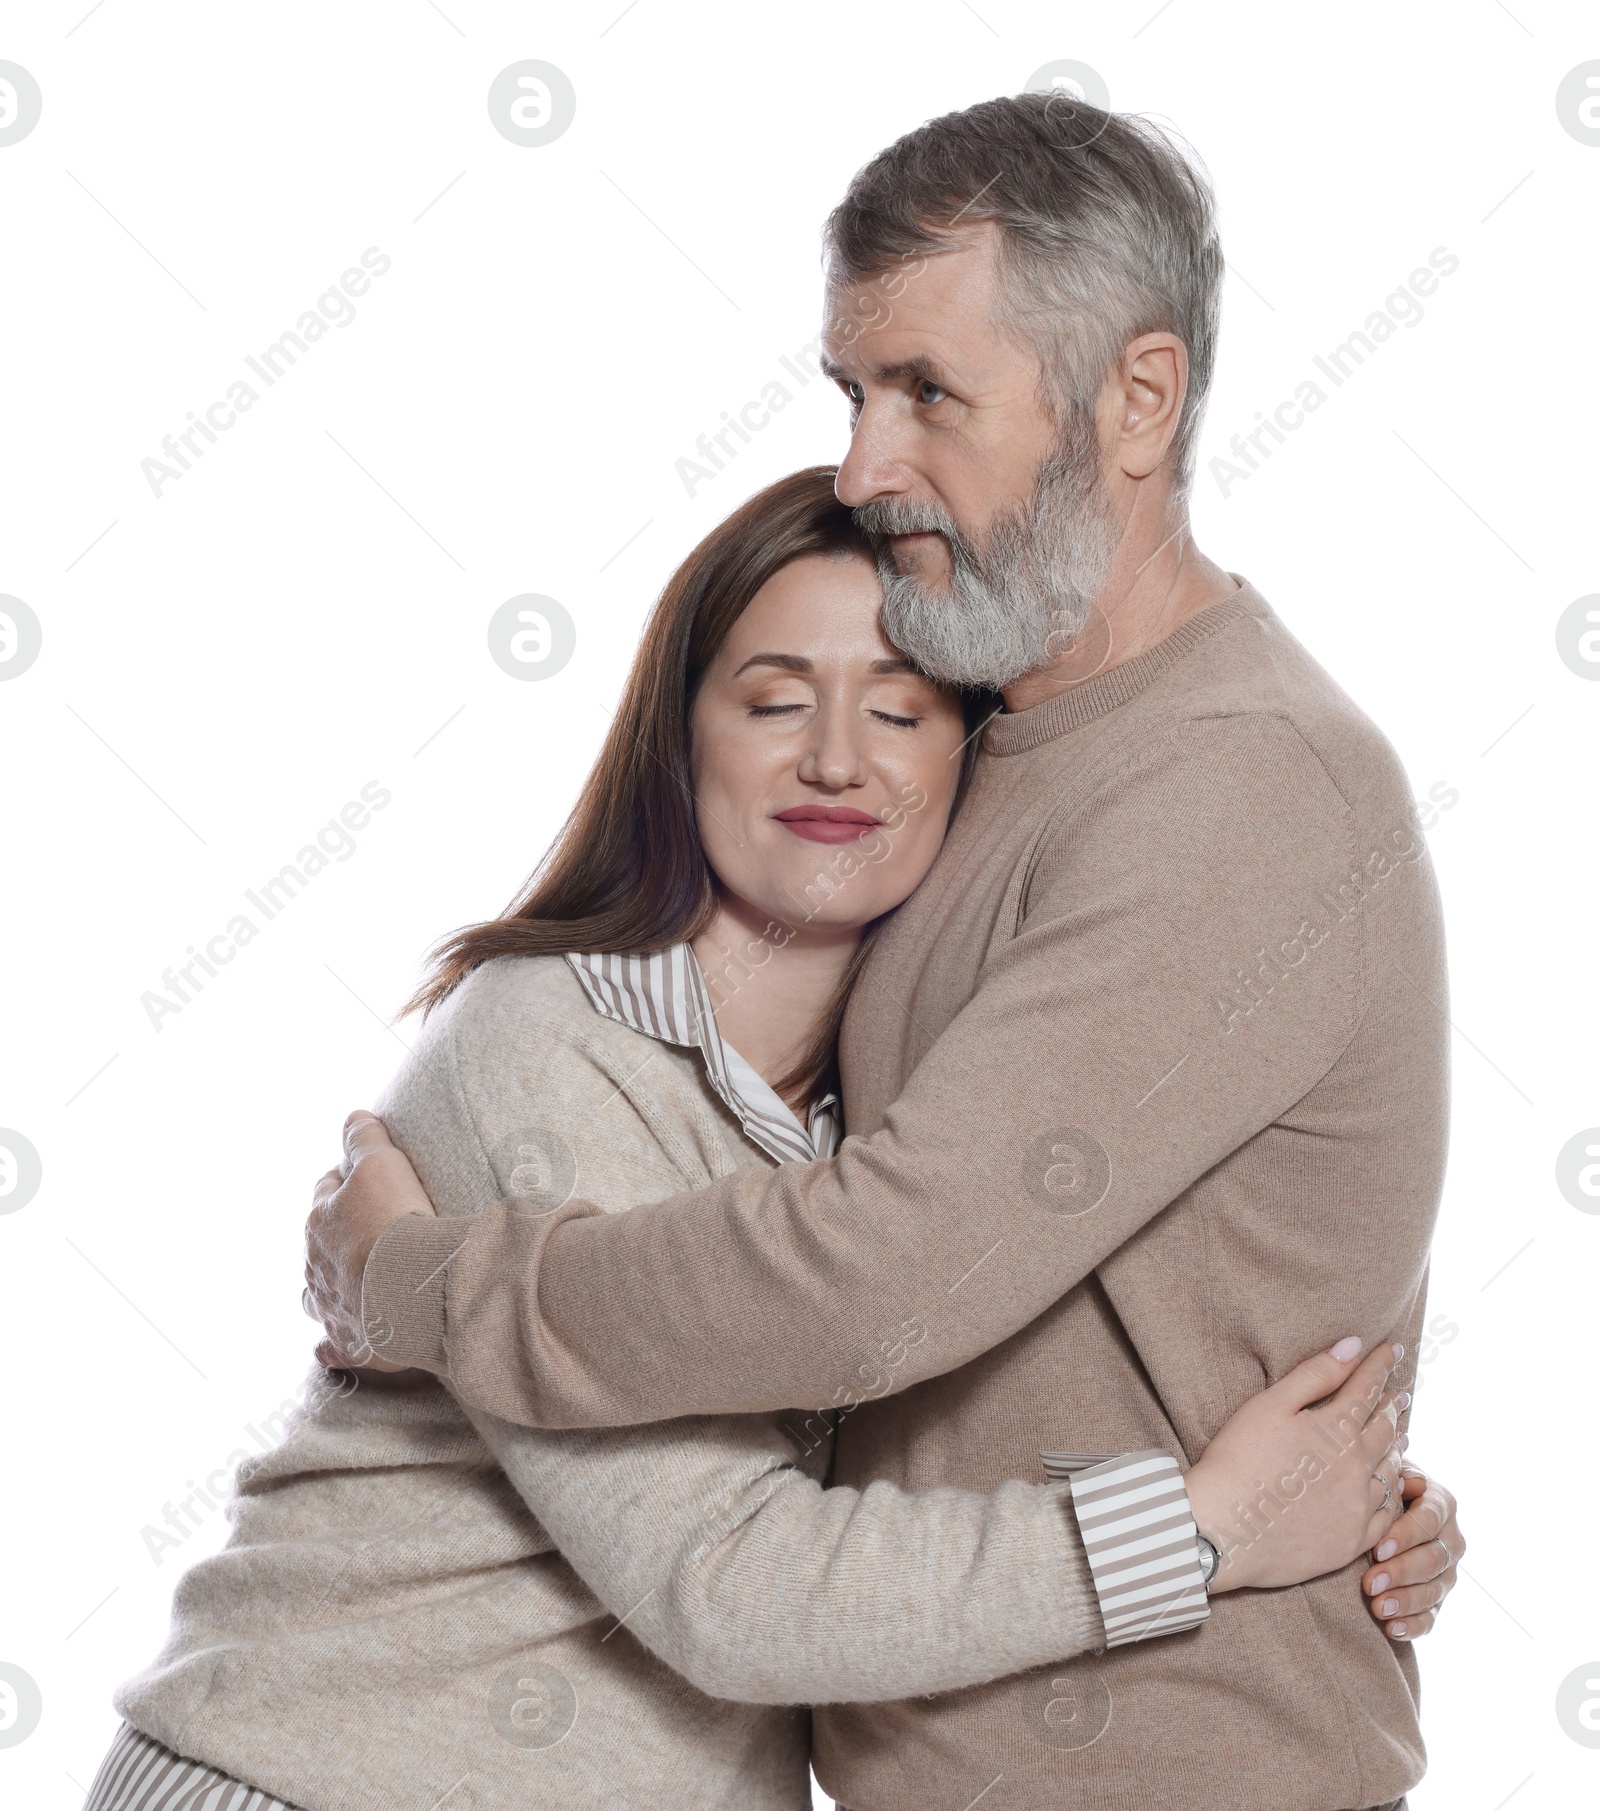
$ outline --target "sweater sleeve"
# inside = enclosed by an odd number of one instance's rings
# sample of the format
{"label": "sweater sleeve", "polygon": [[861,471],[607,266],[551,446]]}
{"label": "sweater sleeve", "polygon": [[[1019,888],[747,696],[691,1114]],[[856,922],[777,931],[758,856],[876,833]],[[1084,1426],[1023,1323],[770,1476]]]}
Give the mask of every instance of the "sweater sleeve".
{"label": "sweater sleeve", "polygon": [[871,1137],[848,1137],[832,1160],[737,1174],[615,1217],[578,1198],[549,1211],[513,1197],[493,1205],[464,1233],[417,1215],[395,1223],[373,1249],[364,1280],[364,1313],[393,1320],[410,1310],[393,1355],[447,1374],[460,1397],[508,1419],[546,1427],[617,1425],[693,1413],[752,1411],[800,1401],[843,1406],[965,1365],[1026,1326],[1174,1203],[1199,1178],[1291,1108],[1324,1075],[1354,1033],[1362,998],[1363,914],[1332,915],[1324,903],[1352,880],[1353,816],[1320,762],[1286,718],[1253,712],[1179,724],[1036,839],[1013,935],[999,935],[972,997],[936,1039]]}
{"label": "sweater sleeve", "polygon": [[[888,1700],[975,1684],[1106,1645],[1105,1631],[1069,1485],[1013,1482],[987,1493],[949,1488],[911,1494],[889,1485],[825,1489],[819,1481],[832,1449],[832,1418],[825,1414],[721,1416],[596,1431],[537,1431],[467,1408],[468,1417],[512,1484],[569,1564],[633,1637],[711,1697],[761,1703]],[[498,1193],[493,1156],[511,1128],[561,1121],[577,1166],[588,1170],[602,1159],[583,1139],[580,1103],[614,1091],[583,1050],[537,1034],[538,1057],[496,1046],[504,1015],[469,1007],[403,1071],[384,1103],[384,1114],[443,1215],[457,1229]],[[692,1145],[680,1142],[677,1162],[693,1169]],[[615,1142],[603,1159],[617,1169]]]}
{"label": "sweater sleeve", "polygon": [[468,1410],[475,1427],[563,1556],[631,1635],[699,1689],[716,1698],[771,1704],[886,1701],[971,1686],[1108,1644],[1067,1485],[1009,1482],[987,1493],[948,1488],[909,1493],[889,1484],[825,1488],[803,1468],[791,1429],[764,1415],[693,1418],[633,1429],[536,1431]]}

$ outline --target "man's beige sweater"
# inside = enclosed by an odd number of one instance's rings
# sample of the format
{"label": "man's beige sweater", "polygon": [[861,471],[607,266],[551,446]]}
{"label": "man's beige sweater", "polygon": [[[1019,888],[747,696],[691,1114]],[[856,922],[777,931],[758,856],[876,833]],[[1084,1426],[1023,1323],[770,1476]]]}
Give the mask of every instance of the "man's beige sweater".
{"label": "man's beige sweater", "polygon": [[[1192,1459],[1248,1395],[1339,1335],[1399,1336],[1414,1353],[1445,1152],[1447,1030],[1442,932],[1432,873],[1403,772],[1385,741],[1247,584],[1153,648],[1045,704],[992,722],[972,788],[934,869],[879,941],[847,1014],[841,1046],[848,1138],[831,1161],[738,1175],[612,1219],[581,1199],[542,1215],[503,1202],[460,1231],[416,1215],[388,1230],[367,1265],[366,1309],[394,1321],[397,1354],[448,1375],[465,1399],[536,1426],[603,1424],[893,1391],[844,1420],[838,1478],[967,1488],[1040,1475],[1039,1449],[1181,1448]],[[815,1759],[822,1782],[857,1811],[1073,1806],[1078,1811],[1337,1811],[1392,1802],[1421,1775],[1415,1660],[1367,1616],[1352,1569],[1295,1589],[1226,1595],[1200,1630],[974,1689],[818,1712]],[[1278,1516],[1320,1469],[1311,1455],[1244,1510]],[[929,1336],[902,1348],[893,1330],[914,1316]]]}
{"label": "man's beige sweater", "polygon": [[[242,1467],[227,1546],[179,1581],[167,1647],[115,1700],[128,1721],[170,1748],[311,1811],[609,1811],[628,1804],[686,1811],[799,1811],[810,1806],[808,1716],[784,1707],[837,1697],[889,1699],[988,1679],[1101,1644],[1104,1634],[1067,1486],[1012,1482],[993,1491],[821,1488],[831,1431],[796,1415],[701,1417],[654,1427],[549,1434],[471,1414],[430,1377],[417,1386],[313,1389],[276,1449]],[[710,1086],[700,1057],[599,1016],[563,959],[501,959],[477,971],[429,1021],[380,1105],[386,1122],[452,1223],[494,1204],[542,1151],[561,1150],[611,1209],[771,1165]]]}

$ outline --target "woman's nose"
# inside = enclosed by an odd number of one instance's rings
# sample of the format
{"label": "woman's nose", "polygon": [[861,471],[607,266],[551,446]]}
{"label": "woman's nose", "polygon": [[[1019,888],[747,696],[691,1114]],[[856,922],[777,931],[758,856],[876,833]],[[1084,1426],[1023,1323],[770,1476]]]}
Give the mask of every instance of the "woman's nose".
{"label": "woman's nose", "polygon": [[864,784],[868,778],[866,762],[859,740],[859,727],[854,712],[824,708],[813,720],[810,741],[801,758],[798,771],[802,781],[836,790]]}

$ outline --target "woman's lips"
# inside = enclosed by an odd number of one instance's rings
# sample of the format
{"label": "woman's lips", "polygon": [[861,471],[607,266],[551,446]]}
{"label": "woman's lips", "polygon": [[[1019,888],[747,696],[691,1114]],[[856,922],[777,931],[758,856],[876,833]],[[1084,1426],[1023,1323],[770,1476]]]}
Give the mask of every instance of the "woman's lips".
{"label": "woman's lips", "polygon": [[775,820],[803,840],[834,844],[858,840],[884,827],[881,820],[857,808],[822,805],[800,805],[773,814]]}

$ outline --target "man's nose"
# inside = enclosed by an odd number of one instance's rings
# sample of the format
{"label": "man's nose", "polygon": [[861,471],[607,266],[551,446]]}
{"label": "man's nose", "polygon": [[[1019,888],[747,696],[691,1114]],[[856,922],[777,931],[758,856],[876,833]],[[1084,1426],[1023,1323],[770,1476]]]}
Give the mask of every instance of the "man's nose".
{"label": "man's nose", "polygon": [[869,403],[857,419],[849,447],[836,477],[835,491],[839,501],[852,508],[886,497],[905,494],[910,487],[907,474],[887,437],[888,423]]}

